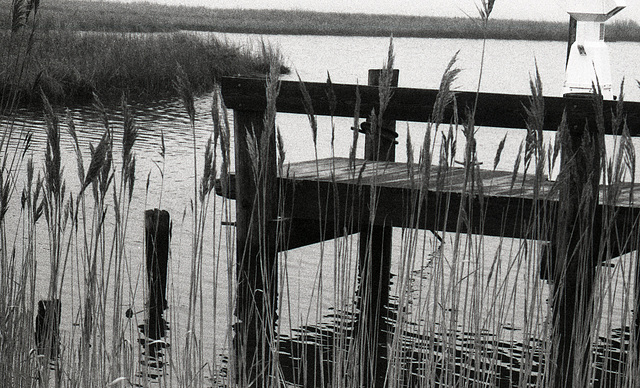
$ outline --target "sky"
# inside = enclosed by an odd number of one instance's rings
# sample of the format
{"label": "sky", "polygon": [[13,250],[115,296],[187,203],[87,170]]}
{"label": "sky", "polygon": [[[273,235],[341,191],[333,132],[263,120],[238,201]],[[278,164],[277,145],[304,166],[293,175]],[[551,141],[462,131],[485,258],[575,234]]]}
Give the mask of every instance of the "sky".
{"label": "sky", "polygon": [[[475,4],[479,4],[481,0],[148,0],[152,2],[177,5],[205,6],[215,8],[287,9],[320,11],[327,12],[371,13],[436,16],[464,17],[468,15],[475,17],[477,13]],[[491,18],[563,21],[568,19],[566,11],[566,0],[496,0]],[[614,18],[618,19],[630,19],[640,22],[640,0],[626,0],[627,8]],[[605,0],[609,1],[625,1],[623,0]]]}

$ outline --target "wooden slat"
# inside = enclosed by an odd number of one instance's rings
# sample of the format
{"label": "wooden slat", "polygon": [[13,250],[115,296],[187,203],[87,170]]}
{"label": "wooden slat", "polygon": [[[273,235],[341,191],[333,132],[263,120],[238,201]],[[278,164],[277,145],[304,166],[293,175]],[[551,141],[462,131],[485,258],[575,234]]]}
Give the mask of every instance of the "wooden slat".
{"label": "wooden slat", "polygon": [[[315,114],[354,117],[357,89],[361,97],[360,116],[367,116],[371,110],[377,107],[379,99],[377,87],[336,84],[331,85],[334,93],[330,94],[327,84],[319,83],[305,83],[306,87],[311,97]],[[478,106],[475,117],[475,125],[510,128],[526,128],[524,107],[529,105],[529,97],[524,95],[488,93],[479,93]],[[437,95],[438,90],[409,88],[394,88],[393,96],[384,116],[388,119],[395,120],[425,122],[429,121]],[[265,89],[265,81],[261,79],[236,77],[225,77],[222,81],[222,93],[227,107],[238,110],[261,111],[266,108]],[[545,97],[545,114],[544,129],[549,130],[558,130],[566,104],[576,105],[587,114],[593,108],[590,99],[569,99],[557,97]],[[283,81],[277,103],[277,112],[305,114],[299,82]],[[625,110],[630,131],[632,136],[640,136],[640,102],[624,102]],[[465,111],[473,106],[475,99],[475,92],[457,92],[457,106],[462,118],[466,116]],[[611,114],[615,111],[616,101],[604,101],[606,133],[613,133],[611,126]],[[446,112],[444,121],[449,123],[453,116],[453,111],[450,107]],[[336,99],[335,109],[332,113],[329,95],[334,95]]]}

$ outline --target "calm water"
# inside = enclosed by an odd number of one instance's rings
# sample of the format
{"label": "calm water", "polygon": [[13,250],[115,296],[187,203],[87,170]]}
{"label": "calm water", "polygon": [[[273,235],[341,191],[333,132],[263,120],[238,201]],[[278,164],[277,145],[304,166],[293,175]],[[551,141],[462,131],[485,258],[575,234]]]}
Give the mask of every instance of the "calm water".
{"label": "calm water", "polygon": [[[184,319],[187,315],[187,305],[191,244],[191,199],[193,195],[193,155],[191,131],[185,111],[180,101],[170,100],[135,105],[134,110],[140,134],[136,149],[137,167],[136,186],[129,225],[130,239],[127,250],[132,287],[122,308],[140,312],[144,307],[143,288],[143,209],[157,207],[168,209],[173,219],[173,232],[170,281],[172,299],[168,314],[173,338],[184,338]],[[294,71],[285,79],[297,79],[296,71],[304,81],[325,82],[329,72],[334,83],[367,83],[367,69],[381,67],[386,58],[389,40],[384,38],[295,36],[265,36],[264,39],[278,47]],[[561,95],[566,46],[562,42],[488,41],[481,91],[528,94],[530,76],[538,65],[546,95]],[[332,258],[339,248],[354,251],[356,247],[336,247],[326,244],[321,258],[318,246],[291,251],[282,259],[287,261],[286,286],[282,293],[282,328],[285,333],[289,328],[317,322],[335,306],[333,291],[336,271]],[[476,90],[483,42],[468,40],[396,38],[394,42],[396,59],[395,67],[400,69],[399,86],[437,88],[443,71],[453,55],[458,51],[458,66],[463,70],[457,82],[458,90]],[[234,214],[233,203],[228,204],[231,219],[225,213],[222,201],[217,198],[214,205],[216,222],[207,232],[202,292],[203,306],[209,333],[203,339],[207,357],[211,356],[214,342],[218,352],[228,344],[228,299],[227,264],[232,258],[231,229],[220,225],[220,220],[233,220]],[[640,44],[636,43],[610,43],[614,86],[625,77],[627,81],[627,100],[640,101],[640,92],[635,81],[640,75]],[[311,133],[305,116],[279,115],[278,123],[283,135],[289,161],[309,160],[314,157]],[[517,148],[524,137],[522,132],[483,127],[478,133],[479,159],[491,166],[499,140],[508,132],[508,141],[501,168],[511,169]],[[89,161],[88,143],[97,144],[102,133],[98,116],[91,107],[73,107],[69,111],[76,123],[85,155],[85,166]],[[37,166],[42,165],[46,137],[40,112],[19,111],[14,126],[34,129],[34,143],[31,152]],[[198,163],[202,163],[204,145],[211,134],[210,97],[204,96],[196,100],[198,116],[196,126]],[[336,120],[336,156],[347,156],[351,143],[351,120]],[[406,160],[405,134],[410,131],[415,143],[420,144],[425,125],[413,123],[398,123],[400,135],[397,160]],[[66,133],[63,137],[65,176],[72,191],[78,191],[73,150],[70,138]],[[48,252],[47,240],[42,237],[39,249],[39,278],[42,298],[46,295]],[[488,257],[516,255],[517,246],[505,244],[499,248],[497,239],[486,238],[484,250]],[[330,121],[321,117],[318,144],[319,157],[330,156]],[[523,306],[514,300],[505,325],[517,331],[522,326]],[[78,304],[78,278],[65,283],[68,300],[63,300],[63,309]],[[258,37],[239,34],[215,34],[237,44],[257,46]],[[399,232],[395,234],[394,272],[398,270],[403,258],[408,257]],[[118,108],[111,109],[111,117],[116,133],[116,152],[120,152],[121,119]],[[422,257],[414,269],[417,286],[430,270]],[[69,333],[79,318],[76,312],[63,315],[63,328]],[[161,133],[165,137],[166,155],[161,157]],[[517,276],[503,280],[507,288],[518,280]],[[424,236],[428,245],[434,240],[429,234]],[[9,214],[18,223],[18,214]],[[355,273],[352,264],[346,272]],[[44,227],[39,236],[47,236]],[[543,290],[539,297],[546,298]]]}

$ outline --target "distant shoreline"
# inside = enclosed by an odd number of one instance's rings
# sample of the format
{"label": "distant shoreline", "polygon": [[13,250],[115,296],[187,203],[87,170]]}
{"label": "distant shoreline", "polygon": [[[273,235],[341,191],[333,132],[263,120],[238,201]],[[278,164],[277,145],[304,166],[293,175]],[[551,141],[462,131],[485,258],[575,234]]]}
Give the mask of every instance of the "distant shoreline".
{"label": "distant shoreline", "polygon": [[[535,40],[566,41],[568,37],[568,23],[539,21],[490,19],[485,32],[478,19],[389,15],[325,13],[304,11],[220,9],[161,5],[142,2],[124,3],[100,1],[62,0],[55,2],[42,2],[37,22],[41,29],[60,29],[94,31],[133,32],[167,32],[184,30],[217,32],[286,35],[317,35],[393,37],[437,38]],[[607,25],[607,41],[640,41],[640,26],[637,22],[628,20],[617,20]],[[8,29],[11,21],[10,7],[3,7],[0,11],[0,29]]]}

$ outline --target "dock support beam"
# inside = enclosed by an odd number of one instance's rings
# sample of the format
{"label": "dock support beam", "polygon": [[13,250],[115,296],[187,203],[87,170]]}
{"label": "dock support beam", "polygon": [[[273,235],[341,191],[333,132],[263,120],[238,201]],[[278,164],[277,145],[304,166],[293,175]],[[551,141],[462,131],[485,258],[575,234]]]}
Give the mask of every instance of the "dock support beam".
{"label": "dock support beam", "polygon": [[553,316],[552,361],[555,368],[553,378],[555,387],[589,386],[588,367],[591,356],[591,341],[593,306],[593,292],[597,265],[600,261],[593,240],[602,238],[598,232],[600,228],[594,217],[598,199],[601,164],[601,150],[604,145],[604,133],[597,127],[594,112],[598,105],[593,102],[600,96],[589,96],[585,98],[571,99],[567,101],[567,130],[558,134],[562,137],[561,172],[561,183],[555,242],[556,257],[553,267],[553,287],[552,304]]}
{"label": "dock support beam", "polygon": [[[364,378],[367,386],[383,387],[386,369],[387,343],[385,322],[386,312],[388,307],[392,245],[392,226],[373,225],[371,218],[372,210],[376,205],[376,187],[369,187],[370,192],[364,194],[369,197],[368,208],[363,209],[362,213],[359,260],[360,282],[360,326],[365,332],[365,357]],[[397,135],[395,128],[395,121],[382,119],[378,117],[375,122],[368,122],[368,129],[365,142],[365,159],[373,161],[395,161],[395,139]],[[381,70],[375,69],[368,72],[368,82],[370,86],[380,86],[383,75],[390,77],[390,86],[397,87],[399,71],[394,69],[391,74],[385,75],[386,69]],[[375,377],[375,382],[367,380]],[[376,112],[377,116],[385,112]]]}
{"label": "dock support beam", "polygon": [[244,387],[262,387],[268,385],[273,361],[277,356],[275,344],[275,330],[277,299],[276,225],[278,197],[276,181],[275,130],[265,128],[264,114],[259,112],[236,110],[234,118],[235,131],[236,189],[236,247],[237,257],[236,266],[237,288],[235,311],[237,322],[234,326],[234,358],[237,384]]}

